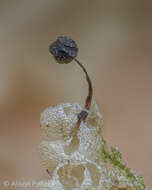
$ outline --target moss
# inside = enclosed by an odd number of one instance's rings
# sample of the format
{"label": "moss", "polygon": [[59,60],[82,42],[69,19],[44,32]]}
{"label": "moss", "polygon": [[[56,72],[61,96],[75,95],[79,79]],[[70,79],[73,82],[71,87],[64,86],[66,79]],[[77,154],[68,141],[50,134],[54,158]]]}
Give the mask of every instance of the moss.
{"label": "moss", "polygon": [[145,186],[144,181],[142,177],[137,175],[129,168],[125,165],[122,159],[122,155],[118,148],[117,147],[113,147],[107,148],[106,142],[103,138],[102,142],[103,148],[101,157],[104,162],[105,163],[109,163],[114,167],[113,171],[115,172],[116,170],[116,176],[117,174],[119,178],[121,175],[121,178],[124,177],[123,179],[124,181],[124,178],[128,185],[128,187],[133,187],[138,190],[145,190]]}

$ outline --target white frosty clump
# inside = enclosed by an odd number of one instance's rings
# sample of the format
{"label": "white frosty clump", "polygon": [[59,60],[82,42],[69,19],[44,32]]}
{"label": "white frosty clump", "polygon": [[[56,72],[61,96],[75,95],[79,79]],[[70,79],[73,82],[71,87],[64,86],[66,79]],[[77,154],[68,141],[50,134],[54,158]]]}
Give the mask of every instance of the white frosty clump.
{"label": "white frosty clump", "polygon": [[138,176],[128,168],[125,165],[122,160],[121,155],[119,151],[116,147],[107,148],[106,143],[102,136],[102,117],[98,110],[97,104],[93,103],[92,104],[89,114],[85,122],[81,122],[80,126],[77,125],[78,119],[78,115],[82,110],[81,106],[77,104],[66,103],[55,107],[50,107],[43,111],[41,115],[40,121],[42,130],[43,130],[48,138],[48,141],[42,141],[39,147],[41,160],[45,168],[49,171],[50,175],[49,183],[46,186],[42,185],[37,188],[40,190],[111,190],[118,189],[122,190],[129,189],[133,190],[136,189],[140,190],[144,190],[145,188],[142,178]]}

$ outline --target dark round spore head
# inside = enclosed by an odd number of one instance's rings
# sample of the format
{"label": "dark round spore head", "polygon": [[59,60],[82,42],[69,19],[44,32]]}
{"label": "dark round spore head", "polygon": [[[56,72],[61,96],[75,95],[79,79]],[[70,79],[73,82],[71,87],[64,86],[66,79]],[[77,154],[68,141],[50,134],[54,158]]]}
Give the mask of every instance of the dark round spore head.
{"label": "dark round spore head", "polygon": [[78,47],[76,43],[71,38],[64,36],[60,36],[62,37],[58,37],[57,40],[50,45],[49,48],[50,53],[52,54],[58,63],[62,64],[66,63],[66,64],[71,62],[77,55],[78,51]]}

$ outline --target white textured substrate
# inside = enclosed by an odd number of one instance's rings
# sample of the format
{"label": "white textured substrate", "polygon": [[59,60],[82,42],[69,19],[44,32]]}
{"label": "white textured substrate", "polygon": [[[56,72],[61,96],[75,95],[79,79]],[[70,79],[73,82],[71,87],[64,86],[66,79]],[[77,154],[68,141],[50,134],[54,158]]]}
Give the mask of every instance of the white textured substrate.
{"label": "white textured substrate", "polygon": [[86,122],[81,122],[80,126],[77,126],[78,117],[77,116],[82,110],[81,106],[77,104],[66,103],[55,107],[50,107],[43,111],[40,119],[41,127],[45,133],[48,138],[48,141],[43,141],[39,147],[41,160],[45,168],[49,171],[50,175],[49,183],[43,184],[38,187],[39,190],[106,190],[115,189],[115,187],[125,188],[128,187],[126,179],[122,181],[118,178],[122,176],[116,176],[113,171],[109,171],[104,161],[102,162],[103,143],[102,134],[102,117],[98,110],[97,105],[93,102],[88,116]]}

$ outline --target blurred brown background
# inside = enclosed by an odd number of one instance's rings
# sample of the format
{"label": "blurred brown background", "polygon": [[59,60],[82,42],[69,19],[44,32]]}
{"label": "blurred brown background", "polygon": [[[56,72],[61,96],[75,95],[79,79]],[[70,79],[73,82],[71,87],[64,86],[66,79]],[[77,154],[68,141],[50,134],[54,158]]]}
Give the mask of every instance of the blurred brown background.
{"label": "blurred brown background", "polygon": [[[94,94],[104,118],[104,134],[109,144],[118,145],[129,167],[133,168],[137,173],[142,174],[148,187],[152,186],[152,147],[152,140],[151,136],[152,130],[152,59],[152,5],[151,1],[145,0],[118,0],[114,1],[106,0],[95,0],[91,1],[83,0],[29,0],[15,0],[11,1],[7,0],[0,0],[0,135],[0,181],[7,180],[36,180],[43,179],[48,177],[44,169],[40,164],[39,156],[37,150],[37,145],[45,138],[39,126],[39,117],[42,110],[51,105],[55,105],[65,102],[78,102],[83,104],[87,91],[86,81],[82,72],[75,64],[63,65],[56,64],[53,58],[48,51],[48,45],[60,35],[66,35],[72,37],[78,44],[80,49],[78,57],[85,65],[92,80],[94,88]],[[15,187],[15,189],[24,189]]]}

